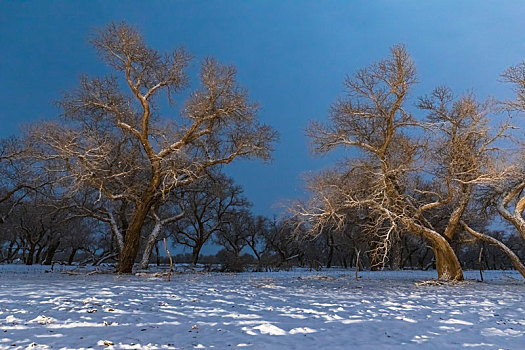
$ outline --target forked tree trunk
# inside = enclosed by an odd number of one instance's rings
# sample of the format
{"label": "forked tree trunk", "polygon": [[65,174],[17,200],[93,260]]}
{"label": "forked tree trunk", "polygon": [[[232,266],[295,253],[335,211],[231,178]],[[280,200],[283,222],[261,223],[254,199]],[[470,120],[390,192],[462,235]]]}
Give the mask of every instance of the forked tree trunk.
{"label": "forked tree trunk", "polygon": [[143,254],[140,266],[141,269],[147,269],[148,267],[150,258],[154,247],[157,247],[157,262],[159,257],[157,243],[159,240],[160,233],[163,226],[168,223],[177,221],[182,218],[184,213],[182,213],[176,216],[162,220],[159,217],[153,209],[153,215],[155,220],[155,224],[153,229],[148,237],[148,239]]}

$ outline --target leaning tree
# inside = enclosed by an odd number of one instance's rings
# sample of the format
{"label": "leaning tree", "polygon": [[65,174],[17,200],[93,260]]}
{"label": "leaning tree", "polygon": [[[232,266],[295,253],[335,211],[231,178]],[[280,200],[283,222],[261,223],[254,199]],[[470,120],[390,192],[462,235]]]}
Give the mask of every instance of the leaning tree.
{"label": "leaning tree", "polygon": [[[191,56],[181,48],[165,55],[147,46],[140,34],[126,23],[111,24],[97,34],[91,42],[102,59],[118,74],[99,78],[82,78],[78,88],[67,93],[59,103],[63,110],[63,119],[33,126],[30,137],[38,144],[41,159],[50,162],[44,169],[62,174],[70,192],[87,186],[97,191],[99,199],[115,202],[125,202],[130,211],[130,218],[122,235],[123,243],[119,258],[118,272],[130,273],[138,253],[141,231],[152,207],[166,199],[174,189],[194,182],[210,167],[227,164],[239,157],[269,159],[276,132],[256,119],[257,105],[249,101],[247,91],[237,84],[235,67],[222,65],[212,58],[204,59],[200,71],[200,87],[189,93],[186,101],[179,109],[174,106],[175,97],[181,94],[188,85],[186,70]],[[168,108],[172,107],[168,119],[161,113]],[[167,100],[160,99],[164,92]]]}
{"label": "leaning tree", "polygon": [[[438,275],[440,279],[463,280],[462,268],[451,245],[452,239],[464,228],[461,221],[473,198],[476,186],[496,181],[506,172],[497,165],[495,144],[504,134],[507,124],[492,133],[487,122],[492,104],[478,102],[471,94],[455,99],[448,88],[438,88],[430,96],[419,99],[418,107],[427,114],[426,118],[415,118],[409,111],[409,93],[416,80],[415,66],[403,46],[394,46],[388,58],[356,72],[354,76],[345,80],[347,94],[332,105],[329,124],[312,122],[307,131],[313,142],[316,153],[325,153],[339,147],[356,149],[349,159],[334,169],[312,177],[307,185],[312,194],[310,201],[295,208],[296,215],[310,224],[311,229],[318,233],[327,227],[343,228],[349,212],[366,216],[364,227],[376,240],[374,249],[386,257],[393,241],[399,233],[408,232],[424,238],[432,246]],[[443,216],[440,227],[432,225],[435,215]]]}
{"label": "leaning tree", "polygon": [[[525,221],[524,217],[525,205],[525,167],[523,166],[525,158],[525,153],[522,149],[515,158],[517,165],[513,172],[505,179],[499,183],[493,188],[496,200],[495,205],[500,216],[515,227],[521,237],[525,240]],[[515,100],[506,101],[504,105],[507,110],[521,114],[525,111],[525,62],[511,67],[506,70],[502,76],[505,81],[512,84],[516,94]]]}

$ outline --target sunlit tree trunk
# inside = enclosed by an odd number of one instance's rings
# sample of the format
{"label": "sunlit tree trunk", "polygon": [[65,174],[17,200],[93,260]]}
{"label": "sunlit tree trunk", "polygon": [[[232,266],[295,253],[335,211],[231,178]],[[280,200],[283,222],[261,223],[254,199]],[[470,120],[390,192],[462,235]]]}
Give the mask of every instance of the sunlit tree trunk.
{"label": "sunlit tree trunk", "polygon": [[461,266],[455,253],[448,241],[440,234],[430,229],[415,223],[410,220],[405,219],[403,223],[410,231],[427,239],[432,245],[435,258],[436,268],[438,274],[438,278],[445,280],[461,281],[464,279]]}
{"label": "sunlit tree trunk", "polygon": [[137,206],[132,216],[126,231],[125,232],[123,248],[119,257],[118,272],[121,273],[132,273],[133,266],[139,250],[140,238],[141,231],[147,216],[154,202],[155,191],[160,182],[160,178],[156,179],[154,178],[142,197],[142,201]]}

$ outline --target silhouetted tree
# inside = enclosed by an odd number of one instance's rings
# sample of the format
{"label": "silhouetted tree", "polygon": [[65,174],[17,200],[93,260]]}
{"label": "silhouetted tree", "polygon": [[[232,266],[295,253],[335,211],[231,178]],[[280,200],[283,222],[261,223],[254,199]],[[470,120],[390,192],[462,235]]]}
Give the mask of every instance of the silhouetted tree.
{"label": "silhouetted tree", "polygon": [[193,265],[197,264],[200,252],[205,243],[216,233],[219,232],[230,212],[238,211],[251,205],[244,196],[241,187],[234,184],[233,180],[220,173],[215,173],[203,178],[184,188],[179,204],[184,212],[183,218],[175,225],[173,225],[173,236],[176,242],[192,249]]}

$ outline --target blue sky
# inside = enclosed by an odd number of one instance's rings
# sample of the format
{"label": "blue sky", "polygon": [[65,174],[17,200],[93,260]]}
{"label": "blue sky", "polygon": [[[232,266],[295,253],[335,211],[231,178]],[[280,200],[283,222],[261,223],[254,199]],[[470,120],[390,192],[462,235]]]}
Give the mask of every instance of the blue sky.
{"label": "blue sky", "polygon": [[492,96],[503,98],[511,95],[510,87],[498,81],[500,74],[508,67],[525,60],[525,2],[511,1],[307,1],[303,0],[289,1],[78,1],[63,1],[0,1],[0,137],[17,134],[18,124],[57,116],[60,112],[53,104],[63,92],[75,87],[81,74],[100,75],[108,70],[97,58],[87,39],[95,30],[112,21],[125,21],[139,29],[151,46],[166,51],[182,45],[195,56],[194,69],[202,57],[213,56],[224,63],[237,65],[239,82],[249,89],[251,98],[261,104],[260,118],[280,132],[273,163],[241,162],[232,165],[227,172],[245,188],[245,193],[254,204],[254,211],[259,214],[279,214],[282,210],[274,203],[303,196],[301,177],[305,172],[317,170],[332,163],[334,157],[314,158],[309,152],[304,130],[309,121],[325,119],[330,105],[343,91],[344,76],[386,56],[391,45],[404,43],[416,62],[419,82],[412,97],[429,93],[435,86],[446,84],[459,94],[473,89],[479,97]]}

